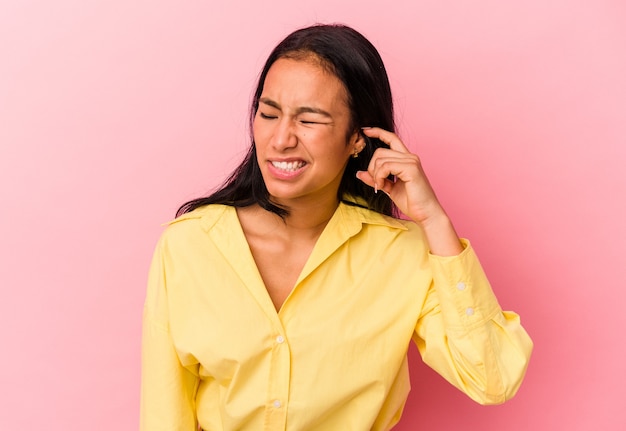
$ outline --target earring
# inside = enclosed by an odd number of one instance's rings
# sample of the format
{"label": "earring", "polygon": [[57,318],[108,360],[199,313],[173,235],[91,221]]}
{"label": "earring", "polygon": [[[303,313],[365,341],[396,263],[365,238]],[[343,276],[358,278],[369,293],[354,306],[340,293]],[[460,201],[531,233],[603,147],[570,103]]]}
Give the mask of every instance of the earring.
{"label": "earring", "polygon": [[355,148],[353,154],[352,153],[352,158],[358,158],[358,155],[360,151],[358,150],[360,149]]}

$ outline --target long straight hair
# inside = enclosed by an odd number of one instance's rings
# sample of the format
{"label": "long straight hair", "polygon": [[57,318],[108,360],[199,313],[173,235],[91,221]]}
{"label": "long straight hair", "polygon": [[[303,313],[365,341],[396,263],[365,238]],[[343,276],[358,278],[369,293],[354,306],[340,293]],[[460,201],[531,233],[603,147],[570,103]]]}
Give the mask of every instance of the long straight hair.
{"label": "long straight hair", "polygon": [[[280,58],[304,59],[316,58],[324,68],[342,81],[348,96],[348,105],[351,115],[350,133],[359,132],[362,127],[376,127],[395,132],[392,95],[388,78],[383,62],[376,48],[361,34],[348,26],[336,24],[328,25],[320,24],[298,30],[290,34],[274,48],[261,71],[249,112],[249,121],[251,144],[243,161],[217,190],[210,195],[192,200],[182,205],[177,211],[176,217],[208,204],[221,204],[239,207],[247,207],[255,204],[282,217],[289,215],[289,209],[272,203],[258,164],[253,133],[253,124],[259,105],[259,101],[269,69]],[[356,178],[356,172],[367,168],[376,148],[387,147],[382,141],[363,135],[366,145],[357,158],[350,158],[348,162],[338,189],[338,200],[362,206],[386,215],[397,215],[396,207],[386,193],[374,193],[373,189]]]}

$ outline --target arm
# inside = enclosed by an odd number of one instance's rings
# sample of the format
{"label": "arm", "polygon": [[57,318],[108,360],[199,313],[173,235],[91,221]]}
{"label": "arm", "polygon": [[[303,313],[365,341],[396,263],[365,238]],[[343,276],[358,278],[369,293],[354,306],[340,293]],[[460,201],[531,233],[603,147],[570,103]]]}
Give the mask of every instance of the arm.
{"label": "arm", "polygon": [[144,431],[153,431],[162,430],[195,431],[197,427],[195,409],[195,397],[198,381],[197,372],[182,366],[170,335],[163,245],[161,240],[155,253],[149,275],[148,287],[143,318],[142,365],[140,429]]}
{"label": "arm", "polygon": [[[379,148],[375,151],[367,171],[359,171],[356,176],[365,183],[388,194],[399,209],[412,220],[420,225],[426,236],[431,253],[442,256],[454,256],[462,252],[463,248],[451,222],[439,202],[423,170],[420,160],[417,155],[411,153],[395,134],[379,128],[364,128],[363,132],[370,137],[379,139],[390,146],[390,149]],[[389,175],[393,175],[398,180],[394,182],[388,179]]]}
{"label": "arm", "polygon": [[[532,349],[532,342],[522,327],[516,314],[502,311],[483,271],[469,243],[460,241],[451,222],[439,202],[422,168],[419,158],[410,152],[396,134],[377,128],[367,128],[362,131],[369,137],[377,138],[388,144],[390,149],[377,149],[366,171],[358,172],[357,177],[367,184],[388,194],[400,210],[423,229],[429,248],[433,280],[416,327],[415,340],[425,362],[476,401],[483,404],[500,403],[513,396],[522,381]],[[395,183],[386,178],[390,175],[395,175]]]}
{"label": "arm", "polygon": [[429,256],[434,279],[415,329],[414,339],[425,363],[474,400],[481,404],[497,404],[508,400],[517,392],[526,370],[532,349],[532,342],[520,323],[519,316],[511,312],[502,311],[478,260],[471,246],[467,241],[462,241],[465,248],[460,255],[452,257]]}

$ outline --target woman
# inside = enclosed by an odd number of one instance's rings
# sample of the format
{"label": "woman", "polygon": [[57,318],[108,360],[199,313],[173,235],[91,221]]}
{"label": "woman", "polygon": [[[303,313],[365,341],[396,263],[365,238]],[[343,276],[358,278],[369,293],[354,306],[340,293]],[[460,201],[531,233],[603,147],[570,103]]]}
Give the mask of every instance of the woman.
{"label": "woman", "polygon": [[[361,34],[343,25],[318,25],[293,32],[274,49],[263,68],[251,107],[252,144],[246,158],[216,193],[184,204],[159,240],[151,269],[144,316],[142,430],[388,430],[398,422],[409,390],[406,351],[413,338],[425,362],[476,401],[483,404],[500,403],[514,395],[524,375],[532,345],[516,314],[501,310],[468,240],[460,240],[429,184],[416,155],[410,153],[394,131],[391,91],[382,60],[374,47]],[[411,220],[394,218],[400,212]]]}

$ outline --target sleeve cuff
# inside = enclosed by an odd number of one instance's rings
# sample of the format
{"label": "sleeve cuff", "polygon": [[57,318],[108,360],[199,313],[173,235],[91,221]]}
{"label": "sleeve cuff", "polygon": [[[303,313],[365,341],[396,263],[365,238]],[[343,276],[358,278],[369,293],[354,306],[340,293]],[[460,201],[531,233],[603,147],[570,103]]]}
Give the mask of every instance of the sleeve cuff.
{"label": "sleeve cuff", "polygon": [[464,249],[459,255],[443,257],[430,254],[429,259],[433,275],[434,286],[440,301],[441,312],[447,327],[451,330],[466,330],[482,325],[486,321],[492,319],[501,309],[491,288],[490,284],[470,243],[467,239],[460,239]]}

